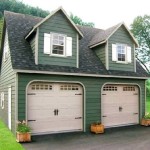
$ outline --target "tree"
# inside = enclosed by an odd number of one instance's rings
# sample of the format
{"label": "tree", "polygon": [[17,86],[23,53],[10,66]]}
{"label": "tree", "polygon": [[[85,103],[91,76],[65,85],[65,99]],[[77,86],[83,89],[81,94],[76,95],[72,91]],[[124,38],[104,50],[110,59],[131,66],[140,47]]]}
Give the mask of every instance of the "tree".
{"label": "tree", "polygon": [[71,13],[70,17],[73,22],[78,25],[85,26],[87,26],[94,27],[94,23],[90,22],[83,22],[82,19],[77,16],[76,16]]}
{"label": "tree", "polygon": [[11,11],[19,13],[28,14],[30,15],[42,17],[45,17],[51,12],[43,10],[38,7],[32,7],[23,3],[22,1],[16,0],[0,0],[0,17],[2,17],[4,12],[4,10]]}
{"label": "tree", "polygon": [[[146,65],[150,60],[150,16],[146,15],[145,14],[142,18],[142,16],[138,16],[136,17],[131,25],[131,31],[138,41],[139,43],[139,48],[136,49],[136,56],[142,63],[143,64],[146,66]],[[149,70],[148,67],[147,70]]]}
{"label": "tree", "polygon": [[[45,17],[51,13],[48,11],[43,10],[38,7],[32,7],[23,3],[22,1],[16,0],[0,0],[0,44],[1,42],[1,37],[2,31],[3,21],[2,17],[3,19],[4,10],[10,11],[18,13],[27,14],[40,17],[44,18]],[[90,22],[83,22],[79,17],[75,16],[72,14],[71,13],[70,17],[74,23],[80,25],[89,26],[93,27],[94,25],[94,23]]]}
{"label": "tree", "polygon": [[1,40],[2,34],[3,22],[3,18],[0,18],[0,49],[1,47]]}

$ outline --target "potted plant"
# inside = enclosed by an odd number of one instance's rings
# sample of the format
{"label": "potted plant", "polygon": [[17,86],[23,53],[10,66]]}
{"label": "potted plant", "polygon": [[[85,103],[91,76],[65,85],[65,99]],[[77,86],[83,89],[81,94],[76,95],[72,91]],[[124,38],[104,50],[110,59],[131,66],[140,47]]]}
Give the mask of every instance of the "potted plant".
{"label": "potted plant", "polygon": [[90,128],[91,130],[91,132],[93,132],[97,134],[100,133],[104,133],[104,125],[100,123],[102,122],[94,122],[96,123],[92,123]]}
{"label": "potted plant", "polygon": [[31,140],[31,131],[30,133],[31,129],[27,124],[26,121],[22,120],[24,121],[18,121],[17,130],[16,137],[16,141],[19,142],[30,142]]}
{"label": "potted plant", "polygon": [[150,113],[146,113],[146,115],[142,118],[141,123],[141,125],[148,126],[150,125]]}

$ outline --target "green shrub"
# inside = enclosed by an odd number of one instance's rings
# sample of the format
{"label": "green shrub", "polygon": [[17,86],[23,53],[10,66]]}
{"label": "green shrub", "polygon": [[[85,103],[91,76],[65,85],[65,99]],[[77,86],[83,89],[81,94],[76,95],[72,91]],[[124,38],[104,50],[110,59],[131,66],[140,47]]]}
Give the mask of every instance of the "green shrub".
{"label": "green shrub", "polygon": [[26,133],[31,131],[31,129],[23,119],[22,123],[21,121],[18,122],[17,131],[18,132],[22,133]]}

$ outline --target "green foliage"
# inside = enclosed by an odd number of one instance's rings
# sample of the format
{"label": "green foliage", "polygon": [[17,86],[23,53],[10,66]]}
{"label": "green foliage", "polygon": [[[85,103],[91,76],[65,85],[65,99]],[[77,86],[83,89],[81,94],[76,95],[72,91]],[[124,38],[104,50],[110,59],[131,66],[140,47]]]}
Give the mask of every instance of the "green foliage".
{"label": "green foliage", "polygon": [[146,95],[149,96],[150,96],[150,80],[147,80],[146,83]]}
{"label": "green foliage", "polygon": [[85,26],[94,27],[94,23],[90,22],[83,22],[83,20],[77,16],[76,16],[71,13],[70,17],[73,22],[78,25]]}
{"label": "green foliage", "polygon": [[31,128],[27,125],[25,121],[23,120],[21,123],[19,120],[17,128],[17,132],[24,133],[30,132],[31,130]]}
{"label": "green foliage", "polygon": [[147,96],[146,99],[146,112],[150,112],[150,96]]}
{"label": "green foliage", "polygon": [[21,2],[23,1],[15,0],[0,0],[0,16],[1,18],[4,12],[4,10],[15,12],[20,13],[27,14],[35,16],[44,17],[45,17],[51,12],[43,10],[38,7],[32,7],[23,3]]}
{"label": "green foliage", "polygon": [[0,21],[0,49],[1,47],[1,42],[2,34],[3,22],[3,18],[1,18]]}
{"label": "green foliage", "polygon": [[[2,29],[3,25],[3,18],[4,10],[10,11],[18,13],[27,14],[40,17],[44,18],[45,17],[51,13],[48,11],[43,10],[38,7],[32,7],[23,3],[22,1],[16,0],[0,0],[0,44],[1,42]],[[74,23],[79,25],[86,26],[94,27],[94,23],[90,22],[83,22],[79,17],[75,16],[72,13],[70,17]]]}
{"label": "green foliage", "polygon": [[139,48],[136,49],[136,57],[137,57],[145,64],[150,61],[150,56],[149,58],[150,54],[150,16],[146,15],[142,16],[138,16],[136,17],[131,25],[131,31],[138,41],[139,43]]}
{"label": "green foliage", "polygon": [[9,129],[5,126],[3,122],[0,120],[0,150],[23,150],[25,149],[21,146],[22,145],[18,143],[17,144],[16,139]]}
{"label": "green foliage", "polygon": [[148,113],[142,118],[146,119],[150,119],[150,113]]}

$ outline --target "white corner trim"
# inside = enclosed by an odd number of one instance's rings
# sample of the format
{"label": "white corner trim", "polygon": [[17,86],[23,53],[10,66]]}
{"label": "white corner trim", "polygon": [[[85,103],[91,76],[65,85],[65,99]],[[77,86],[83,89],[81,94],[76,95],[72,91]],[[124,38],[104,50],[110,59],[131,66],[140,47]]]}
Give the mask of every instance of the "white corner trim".
{"label": "white corner trim", "polygon": [[102,41],[91,46],[88,48],[92,48],[105,43],[107,42],[107,40],[103,40],[105,41]]}
{"label": "white corner trim", "polygon": [[[144,95],[145,99],[145,101],[144,99],[145,105],[144,103],[145,107],[145,113],[146,115],[146,79],[145,81],[145,94],[144,92],[145,96]],[[141,118],[143,117],[142,115]]]}
{"label": "white corner trim", "polygon": [[76,58],[77,63],[76,61],[77,65],[77,68],[79,68],[79,37],[77,33],[77,39],[76,37],[77,42],[77,46],[76,44],[77,47]]}
{"label": "white corner trim", "polygon": [[31,35],[34,30],[36,30],[37,26],[38,27],[44,22],[50,18],[60,10],[62,11],[69,21],[77,31],[80,35],[82,38],[83,36],[83,34],[81,32],[76,26],[70,18],[62,7],[61,5],[60,7],[56,9],[56,10],[51,13],[40,22],[33,27],[33,28],[25,38],[26,39]]}
{"label": "white corner trim", "polygon": [[135,50],[135,44],[133,45],[134,57],[134,70],[136,73],[136,63]]}
{"label": "white corner trim", "polygon": [[15,84],[15,133],[17,129],[18,115],[18,73],[16,73]]}
{"label": "white corner trim", "polygon": [[108,40],[119,28],[123,25],[126,29],[135,43],[138,47],[139,45],[137,41],[129,30],[127,26],[126,26],[124,22],[123,22],[119,24],[117,28],[116,26],[116,29],[108,36],[106,40]]}
{"label": "white corner trim", "polygon": [[[139,45],[137,41],[127,27],[124,22],[122,22],[119,24],[118,25],[114,30],[105,40],[105,41],[100,42],[89,47],[92,48],[101,44],[106,43],[104,42],[108,41],[108,39],[120,28],[123,24],[124,26],[130,35],[133,40],[137,46],[138,48]],[[107,29],[106,28],[106,30],[107,30]]]}
{"label": "white corner trim", "polygon": [[108,46],[108,42],[107,40],[105,47],[105,57],[106,69],[109,70],[109,55]]}
{"label": "white corner trim", "polygon": [[149,77],[140,77],[126,76],[122,76],[110,75],[106,75],[92,74],[77,73],[71,73],[61,72],[57,72],[43,71],[29,70],[24,70],[14,69],[15,72],[22,73],[26,73],[37,74],[41,74],[56,75],[66,75],[71,76],[69,75],[74,76],[79,76],[94,77],[98,77],[111,78],[109,77],[116,78],[120,78],[135,79],[149,79]]}
{"label": "white corner trim", "polygon": [[39,38],[39,28],[37,28],[37,30],[35,40],[35,64],[38,65],[38,46],[39,40],[38,42]]}

